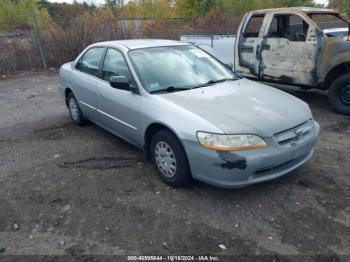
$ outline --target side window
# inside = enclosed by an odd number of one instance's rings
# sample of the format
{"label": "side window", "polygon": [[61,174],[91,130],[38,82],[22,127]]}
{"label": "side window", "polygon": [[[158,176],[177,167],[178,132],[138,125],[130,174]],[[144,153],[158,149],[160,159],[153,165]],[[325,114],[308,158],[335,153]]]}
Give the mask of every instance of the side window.
{"label": "side window", "polygon": [[79,71],[98,77],[98,72],[101,60],[104,52],[104,48],[103,47],[99,47],[97,48],[92,48],[87,51],[82,57],[77,64],[76,67]]}
{"label": "side window", "polygon": [[271,24],[268,35],[268,37],[272,38],[276,38],[281,37],[280,34],[280,30],[278,30],[278,21],[279,21],[277,16],[274,16],[274,17]]}
{"label": "side window", "polygon": [[296,41],[305,42],[308,31],[309,25],[299,16],[295,15],[291,15],[289,18],[289,27],[290,41]]}
{"label": "side window", "polygon": [[253,38],[255,38],[259,37],[259,33],[264,21],[265,15],[264,15],[258,14],[260,15],[253,15],[250,19],[243,33],[243,37],[249,38],[247,37]]}
{"label": "side window", "polygon": [[279,14],[274,16],[269,30],[268,37],[271,38],[285,38],[290,41],[297,42],[302,42],[306,41],[306,38],[309,26],[302,18],[296,15],[284,14]]}
{"label": "side window", "polygon": [[114,49],[108,49],[105,58],[102,70],[102,77],[104,80],[109,82],[111,77],[114,76],[125,76],[129,79],[130,83],[134,83],[132,75],[126,62],[124,59],[123,55],[118,51]]}

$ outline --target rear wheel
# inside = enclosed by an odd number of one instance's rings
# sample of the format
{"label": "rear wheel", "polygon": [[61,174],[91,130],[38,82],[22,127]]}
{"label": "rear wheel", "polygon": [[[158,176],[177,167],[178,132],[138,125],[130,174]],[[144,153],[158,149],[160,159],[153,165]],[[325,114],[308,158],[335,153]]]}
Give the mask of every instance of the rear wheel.
{"label": "rear wheel", "polygon": [[85,124],[86,122],[86,121],[83,117],[83,115],[78,103],[73,93],[69,93],[67,99],[67,103],[70,114],[72,120],[75,124],[80,126]]}
{"label": "rear wheel", "polygon": [[335,79],[331,85],[330,89],[328,94],[330,102],[336,111],[342,114],[350,115],[350,73],[349,73],[342,75]]}
{"label": "rear wheel", "polygon": [[162,180],[168,185],[174,187],[182,186],[190,182],[192,177],[191,176],[190,170],[186,154],[181,144],[175,136],[170,131],[164,130],[159,130],[153,137],[151,143],[151,154],[152,160],[155,165]]}

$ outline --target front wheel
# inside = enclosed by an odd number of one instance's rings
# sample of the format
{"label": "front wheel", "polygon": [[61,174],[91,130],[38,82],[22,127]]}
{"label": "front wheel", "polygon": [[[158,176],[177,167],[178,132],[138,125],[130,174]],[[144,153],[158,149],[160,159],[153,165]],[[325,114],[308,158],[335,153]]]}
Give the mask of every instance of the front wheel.
{"label": "front wheel", "polygon": [[152,160],[155,165],[162,180],[168,185],[174,187],[182,186],[190,182],[192,177],[191,176],[190,170],[186,154],[181,144],[176,137],[170,131],[164,130],[159,130],[153,137],[151,143],[151,154]]}
{"label": "front wheel", "polygon": [[330,89],[328,94],[330,102],[335,110],[341,114],[350,115],[350,73],[349,73],[342,75],[335,79],[331,85]]}

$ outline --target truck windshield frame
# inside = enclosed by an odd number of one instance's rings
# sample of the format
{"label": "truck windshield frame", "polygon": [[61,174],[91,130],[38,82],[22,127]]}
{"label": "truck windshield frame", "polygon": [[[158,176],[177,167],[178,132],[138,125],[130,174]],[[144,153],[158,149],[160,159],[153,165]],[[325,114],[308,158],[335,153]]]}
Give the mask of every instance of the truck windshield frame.
{"label": "truck windshield frame", "polygon": [[[310,13],[308,14],[309,16],[312,20],[318,27],[321,31],[329,29],[341,28],[346,27],[350,28],[350,21],[348,21],[344,16],[343,18],[340,14],[334,13],[327,13],[324,12],[320,13]],[[342,22],[346,24],[346,26],[332,26],[334,27],[329,26],[325,27],[326,26],[322,26],[322,22],[324,24],[331,23],[330,21],[326,21],[324,22],[316,20],[316,16],[320,17],[323,16],[333,16],[334,18],[334,22],[336,23],[340,23]]]}

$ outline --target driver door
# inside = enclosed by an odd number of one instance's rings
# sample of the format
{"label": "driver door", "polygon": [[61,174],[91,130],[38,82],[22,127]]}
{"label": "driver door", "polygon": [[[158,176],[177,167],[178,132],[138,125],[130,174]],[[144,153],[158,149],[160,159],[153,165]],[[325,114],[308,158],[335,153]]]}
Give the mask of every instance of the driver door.
{"label": "driver door", "polygon": [[256,78],[261,78],[261,45],[263,40],[263,36],[264,28],[268,19],[268,15],[264,13],[259,13],[257,14],[253,14],[245,18],[242,25],[242,28],[239,29],[240,34],[237,39],[237,42],[235,51],[236,63],[238,59],[238,61],[236,69],[237,73],[246,76]]}
{"label": "driver door", "polygon": [[315,70],[316,66],[317,44],[316,29],[304,20],[304,18],[296,14],[282,13],[277,13],[271,16],[270,26],[266,30],[264,39],[262,45],[262,72],[264,80],[275,81],[286,84],[292,84],[313,85],[316,80]]}
{"label": "driver door", "polygon": [[98,92],[98,100],[97,111],[101,120],[100,124],[104,126],[107,129],[128,141],[134,144],[139,144],[140,140],[139,123],[139,113],[140,95],[133,92],[114,88],[111,86],[109,81],[112,76],[124,76],[128,78],[131,85],[136,85],[131,73],[122,53],[114,48],[108,48],[106,52],[102,67],[101,77],[103,81],[100,81]]}

